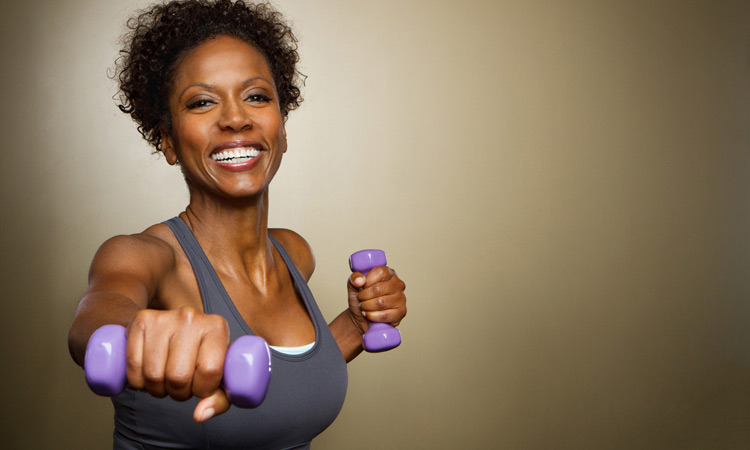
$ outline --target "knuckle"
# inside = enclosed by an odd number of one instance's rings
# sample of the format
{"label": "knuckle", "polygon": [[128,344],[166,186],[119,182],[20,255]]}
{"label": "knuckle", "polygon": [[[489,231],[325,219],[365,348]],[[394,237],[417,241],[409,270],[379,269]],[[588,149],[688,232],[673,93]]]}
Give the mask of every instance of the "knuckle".
{"label": "knuckle", "polygon": [[149,309],[140,309],[135,315],[133,322],[136,323],[140,321],[143,321],[147,319],[151,316],[153,311]]}
{"label": "knuckle", "polygon": [[126,370],[129,372],[136,373],[141,371],[142,365],[140,359],[135,358],[131,356],[126,356]]}
{"label": "knuckle", "polygon": [[205,362],[201,363],[197,366],[196,371],[201,378],[205,379],[216,379],[220,378],[223,374],[223,365],[218,362],[210,361],[212,362]]}
{"label": "knuckle", "polygon": [[181,307],[178,313],[180,320],[184,322],[191,323],[194,321],[197,314],[197,311],[192,307],[187,306],[187,307]]}
{"label": "knuckle", "polygon": [[128,327],[129,332],[141,332],[145,331],[150,321],[153,313],[149,310],[144,309],[137,312],[135,316],[131,322]]}
{"label": "knuckle", "polygon": [[143,377],[146,382],[146,384],[151,385],[162,384],[164,380],[163,374],[158,371],[151,369],[147,369],[143,371]]}
{"label": "knuckle", "polygon": [[180,395],[184,395],[185,391],[189,391],[190,386],[191,382],[191,378],[183,374],[178,375],[180,376],[173,376],[168,378],[165,383],[168,391],[170,395],[174,396],[174,394]]}
{"label": "knuckle", "polygon": [[211,337],[211,341],[220,341],[225,342],[228,346],[230,338],[230,330],[227,322],[222,316],[216,316],[205,323],[202,332],[205,336]]}
{"label": "knuckle", "polygon": [[146,323],[154,321],[159,315],[161,311],[156,310],[146,308],[148,309],[142,309],[138,312],[136,316],[136,320],[139,320]]}
{"label": "knuckle", "polygon": [[380,283],[376,284],[371,287],[371,291],[374,296],[379,296],[383,294],[385,289],[384,285]]}
{"label": "knuckle", "polygon": [[218,332],[229,335],[229,327],[227,322],[222,316],[216,315],[211,315],[210,318],[212,327]]}

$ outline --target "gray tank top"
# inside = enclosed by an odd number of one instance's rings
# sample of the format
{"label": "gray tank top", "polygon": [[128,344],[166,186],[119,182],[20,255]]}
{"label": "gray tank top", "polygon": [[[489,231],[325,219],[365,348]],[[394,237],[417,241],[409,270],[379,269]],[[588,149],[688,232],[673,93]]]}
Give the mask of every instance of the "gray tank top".
{"label": "gray tank top", "polygon": [[[201,424],[193,422],[192,415],[198,399],[194,398],[182,403],[168,398],[159,399],[129,387],[120,395],[112,399],[115,409],[114,450],[151,449],[309,449],[311,440],[331,424],[342,408],[347,388],[347,371],[345,361],[305,281],[282,246],[269,235],[270,240],[281,256],[291,275],[297,292],[303,301],[314,325],[316,336],[313,348],[301,355],[289,355],[272,350],[272,370],[270,386],[265,400],[257,409],[242,409],[233,407],[226,413]],[[202,249],[189,228],[178,216],[165,222],[173,231],[190,261],[197,280],[205,312],[223,316],[228,322],[232,341],[243,335],[254,334],[242,318]]]}

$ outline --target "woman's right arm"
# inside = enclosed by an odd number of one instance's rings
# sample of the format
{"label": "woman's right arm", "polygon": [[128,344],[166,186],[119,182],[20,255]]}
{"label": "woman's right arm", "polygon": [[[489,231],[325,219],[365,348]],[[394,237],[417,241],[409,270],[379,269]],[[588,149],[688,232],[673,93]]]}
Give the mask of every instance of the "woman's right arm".
{"label": "woman's right arm", "polygon": [[89,285],[86,293],[79,303],[69,332],[68,341],[70,353],[76,363],[82,366],[88,340],[95,330],[106,324],[117,324],[128,327],[138,312],[148,307],[149,301],[154,296],[159,278],[168,268],[169,263],[168,248],[160,246],[152,237],[134,236],[117,236],[110,239],[101,246],[93,259],[89,273]]}
{"label": "woman's right arm", "polygon": [[[201,398],[194,411],[194,420],[201,422],[227,411],[230,405],[227,395],[220,387],[225,356],[229,342],[229,330],[226,320],[221,316],[203,313],[191,305],[190,301],[179,302],[180,293],[162,292],[165,276],[175,269],[175,254],[167,243],[151,235],[142,234],[130,236],[117,236],[104,243],[95,255],[89,274],[89,288],[79,304],[68,337],[70,353],[77,364],[83,366],[86,347],[90,337],[100,327],[107,324],[119,324],[127,328],[127,376],[129,385],[158,397],[169,396],[177,400],[185,400],[193,396]],[[161,309],[150,309],[155,297],[170,297],[171,305],[158,304]]]}

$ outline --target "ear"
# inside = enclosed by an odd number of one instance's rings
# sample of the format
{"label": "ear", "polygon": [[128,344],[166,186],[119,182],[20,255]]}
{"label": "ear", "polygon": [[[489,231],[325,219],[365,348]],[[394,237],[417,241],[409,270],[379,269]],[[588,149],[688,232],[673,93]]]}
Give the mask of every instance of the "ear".
{"label": "ear", "polygon": [[165,156],[168,164],[173,165],[177,165],[178,161],[177,155],[175,150],[174,141],[170,134],[168,133],[161,132],[161,151]]}
{"label": "ear", "polygon": [[284,148],[283,153],[286,153],[287,149],[287,134],[285,126],[285,124],[282,124],[282,130],[283,136]]}

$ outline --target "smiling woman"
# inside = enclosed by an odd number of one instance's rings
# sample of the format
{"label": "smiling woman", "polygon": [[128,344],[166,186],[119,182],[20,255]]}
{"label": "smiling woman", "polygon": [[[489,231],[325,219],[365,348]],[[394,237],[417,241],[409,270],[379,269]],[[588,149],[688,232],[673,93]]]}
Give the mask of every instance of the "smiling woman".
{"label": "smiling woman", "polygon": [[[347,308],[330,323],[325,322],[307,285],[316,264],[308,243],[294,231],[268,228],[268,189],[287,149],[285,118],[301,102],[297,82],[295,38],[278,13],[266,6],[227,1],[174,2],[153,7],[128,23],[132,31],[120,62],[121,110],[132,115],[142,135],[173,165],[179,164],[189,189],[190,202],[180,215],[136,234],[111,238],[98,249],[91,266],[88,290],[80,302],[68,338],[72,359],[83,366],[87,342],[95,330],[108,323],[127,326],[127,390],[112,399],[115,407],[115,449],[170,448],[308,448],[312,439],[332,423],[343,405],[347,384],[346,364],[363,350],[362,336],[371,321],[398,325],[406,313],[405,285],[391,268],[381,265],[365,275],[355,271],[348,280]],[[224,359],[230,343],[248,333],[263,337],[272,347],[273,378],[265,402],[255,410],[231,408],[227,392],[221,387]]]}

